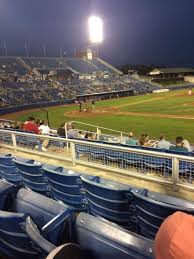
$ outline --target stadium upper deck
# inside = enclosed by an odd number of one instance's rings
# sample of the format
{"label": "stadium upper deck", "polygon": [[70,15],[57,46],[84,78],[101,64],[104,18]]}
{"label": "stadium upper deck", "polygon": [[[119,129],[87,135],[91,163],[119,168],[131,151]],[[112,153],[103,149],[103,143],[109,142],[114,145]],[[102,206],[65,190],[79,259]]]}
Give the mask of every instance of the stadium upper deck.
{"label": "stadium upper deck", "polygon": [[44,70],[69,70],[76,74],[91,74],[99,72],[108,73],[112,75],[120,75],[123,73],[111,65],[99,58],[93,60],[89,60],[78,58],[58,58],[36,57],[0,57],[0,74],[15,74],[24,75],[27,70],[31,70],[36,69],[39,71]]}

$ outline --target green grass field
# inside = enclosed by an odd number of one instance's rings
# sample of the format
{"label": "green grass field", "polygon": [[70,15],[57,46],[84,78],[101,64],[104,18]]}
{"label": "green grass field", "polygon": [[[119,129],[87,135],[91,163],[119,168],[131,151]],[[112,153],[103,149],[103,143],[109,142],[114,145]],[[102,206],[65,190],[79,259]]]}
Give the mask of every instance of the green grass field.
{"label": "green grass field", "polygon": [[[180,135],[187,139],[194,144],[194,96],[187,96],[187,90],[182,90],[180,91],[174,91],[167,93],[146,95],[102,101],[96,103],[95,111],[78,113],[79,108],[78,105],[60,106],[47,108],[49,112],[49,118],[51,127],[56,128],[63,122],[75,120],[105,127],[126,132],[133,131],[137,137],[143,133],[149,133],[151,138],[158,138],[160,134],[165,134],[169,140],[174,140],[176,136]],[[46,119],[46,115],[44,111],[38,110],[36,111],[26,111],[26,113],[19,113],[10,115],[18,120],[23,121],[30,115],[32,115],[40,119]]]}

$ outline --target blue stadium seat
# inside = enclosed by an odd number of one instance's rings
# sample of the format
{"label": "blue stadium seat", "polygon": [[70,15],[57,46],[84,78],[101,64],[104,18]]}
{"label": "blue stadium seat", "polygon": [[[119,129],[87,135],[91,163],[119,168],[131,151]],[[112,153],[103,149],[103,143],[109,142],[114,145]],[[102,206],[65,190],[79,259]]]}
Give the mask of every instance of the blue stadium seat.
{"label": "blue stadium seat", "polygon": [[153,243],[152,241],[137,235],[132,232],[123,229],[109,222],[93,216],[84,213],[80,213],[78,217],[76,222],[75,233],[75,241],[80,247],[82,251],[84,259],[122,259],[143,259],[154,258],[153,251]]}
{"label": "blue stadium seat", "polygon": [[0,210],[7,209],[9,209],[11,205],[12,201],[13,198],[15,197],[17,190],[13,184],[0,180]]}
{"label": "blue stadium seat", "polygon": [[76,158],[79,159],[80,155],[83,154],[89,154],[90,152],[90,147],[89,146],[79,145],[81,144],[76,144],[75,146]]}
{"label": "blue stadium seat", "polygon": [[112,221],[122,225],[126,227],[130,227],[131,223],[131,215],[132,213],[129,206],[130,200],[129,196],[132,188],[129,186],[121,184],[108,180],[103,179],[99,177],[85,176],[80,176],[84,186],[89,204],[89,208],[92,214],[97,216],[101,216]]}
{"label": "blue stadium seat", "polygon": [[32,244],[31,240],[30,240],[25,232],[25,225],[26,215],[23,213],[17,213],[2,211],[0,211],[0,234],[1,232],[0,239],[0,254],[2,254],[9,258],[19,258],[23,259],[27,258],[32,259],[37,259],[41,258],[40,256],[39,249]]}
{"label": "blue stadium seat", "polygon": [[43,166],[43,168],[44,172],[48,179],[48,182],[50,186],[53,197],[57,200],[59,200],[70,206],[71,206],[76,210],[82,211],[87,209],[87,201],[85,196],[85,192],[80,178],[80,174],[66,169],[62,167],[51,166],[45,165],[47,166]]}
{"label": "blue stadium seat", "polygon": [[182,211],[194,215],[194,203],[183,200],[169,196],[155,193],[144,189],[137,193],[132,191],[134,198],[133,202],[136,221],[137,221],[137,228],[138,233],[144,236],[149,238],[154,239],[157,232],[164,219],[170,215],[177,211]]}
{"label": "blue stadium seat", "polygon": [[63,240],[63,236],[65,227],[65,222],[71,225],[71,219],[73,212],[68,206],[63,204],[59,204],[58,202],[39,194],[29,190],[24,189],[20,189],[18,193],[16,198],[13,203],[12,210],[15,212],[24,213],[31,217],[36,224],[42,232],[43,236],[51,242],[55,244],[59,244]]}
{"label": "blue stadium seat", "polygon": [[[41,250],[42,254],[46,256],[49,254],[48,258],[51,259],[58,258],[57,256],[64,259],[81,259],[81,251],[78,245],[71,243],[67,243],[57,247],[43,237],[38,229],[38,228],[31,218],[29,217],[27,217],[26,221],[26,225],[25,227],[27,234],[32,242],[34,243],[36,247],[37,247]],[[51,255],[50,253],[52,253],[52,257]]]}
{"label": "blue stadium seat", "polygon": [[47,255],[48,254],[57,247],[52,243],[45,239],[41,234],[37,226],[34,222],[31,217],[27,216],[25,224],[26,222],[25,229],[27,234],[30,239],[35,245],[36,246],[40,248],[42,253],[43,254]]}
{"label": "blue stadium seat", "polygon": [[22,184],[22,178],[18,171],[14,162],[13,161],[13,156],[10,154],[6,154],[8,155],[1,155],[0,158],[0,176],[1,178],[14,184],[17,186],[23,185]]}
{"label": "blue stadium seat", "polygon": [[47,182],[47,178],[44,175],[41,163],[34,161],[36,160],[23,159],[19,158],[15,158],[14,161],[22,177],[24,185],[28,188],[34,191],[42,194],[48,196],[50,196],[50,189]]}
{"label": "blue stadium seat", "polygon": [[9,212],[5,211],[0,211],[0,252],[8,256],[15,258],[44,258],[39,256],[41,252],[39,248],[33,245],[32,244],[27,235],[25,230],[26,226],[26,219],[29,215],[31,217],[37,226],[42,236],[48,241],[56,245],[62,244],[64,242],[68,242],[71,235],[71,226],[74,216],[73,212],[68,208],[70,207],[57,203],[57,202],[39,194],[25,189],[20,189],[16,197],[12,199],[12,204],[9,209]]}

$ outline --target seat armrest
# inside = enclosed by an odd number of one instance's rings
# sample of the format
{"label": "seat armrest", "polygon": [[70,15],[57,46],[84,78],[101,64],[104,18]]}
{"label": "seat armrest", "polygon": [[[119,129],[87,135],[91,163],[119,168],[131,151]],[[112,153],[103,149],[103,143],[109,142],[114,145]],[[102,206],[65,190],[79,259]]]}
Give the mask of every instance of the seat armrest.
{"label": "seat armrest", "polygon": [[38,228],[31,218],[28,216],[26,219],[26,225],[25,227],[27,235],[28,235],[32,242],[46,254],[48,254],[56,248],[56,246],[51,243],[41,236],[40,231],[39,232]]}

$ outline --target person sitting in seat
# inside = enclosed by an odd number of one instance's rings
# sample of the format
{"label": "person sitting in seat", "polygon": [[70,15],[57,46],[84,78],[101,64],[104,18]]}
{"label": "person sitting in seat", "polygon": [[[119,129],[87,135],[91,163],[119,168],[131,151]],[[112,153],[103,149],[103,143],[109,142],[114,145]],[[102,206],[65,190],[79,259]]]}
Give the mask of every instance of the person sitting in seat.
{"label": "person sitting in seat", "polygon": [[164,221],[160,227],[155,239],[155,259],[194,259],[194,251],[193,247],[194,243],[193,239],[194,233],[194,216],[179,211],[171,215]]}
{"label": "person sitting in seat", "polygon": [[49,135],[51,130],[50,127],[49,127],[47,122],[44,122],[44,120],[41,120],[39,124],[40,124],[39,129],[41,134],[44,135]]}
{"label": "person sitting in seat", "polygon": [[172,145],[168,140],[167,142],[164,135],[161,135],[160,138],[160,140],[156,146],[156,148],[160,149],[164,149],[169,150],[169,149]]}
{"label": "person sitting in seat", "polygon": [[188,140],[184,139],[182,143],[183,143],[183,147],[187,148],[189,152],[193,152],[191,151],[193,150]]}
{"label": "person sitting in seat", "polygon": [[147,134],[142,134],[140,139],[139,142],[141,146],[150,147],[152,146],[150,142],[149,135]]}
{"label": "person sitting in seat", "polygon": [[40,132],[38,126],[35,122],[35,118],[33,117],[29,117],[27,122],[24,124],[23,129],[24,131],[29,132],[36,134],[39,134]]}
{"label": "person sitting in seat", "polygon": [[176,146],[171,146],[169,150],[173,151],[188,152],[188,149],[187,148],[183,146],[183,138],[181,136],[177,136],[179,137],[176,137]]}
{"label": "person sitting in seat", "polygon": [[125,144],[130,145],[138,145],[138,142],[135,138],[134,140],[134,136],[132,132],[130,132],[128,136],[128,138],[125,143]]}
{"label": "person sitting in seat", "polygon": [[57,133],[59,136],[60,137],[66,137],[65,124],[66,123],[62,123],[60,127],[57,129]]}

